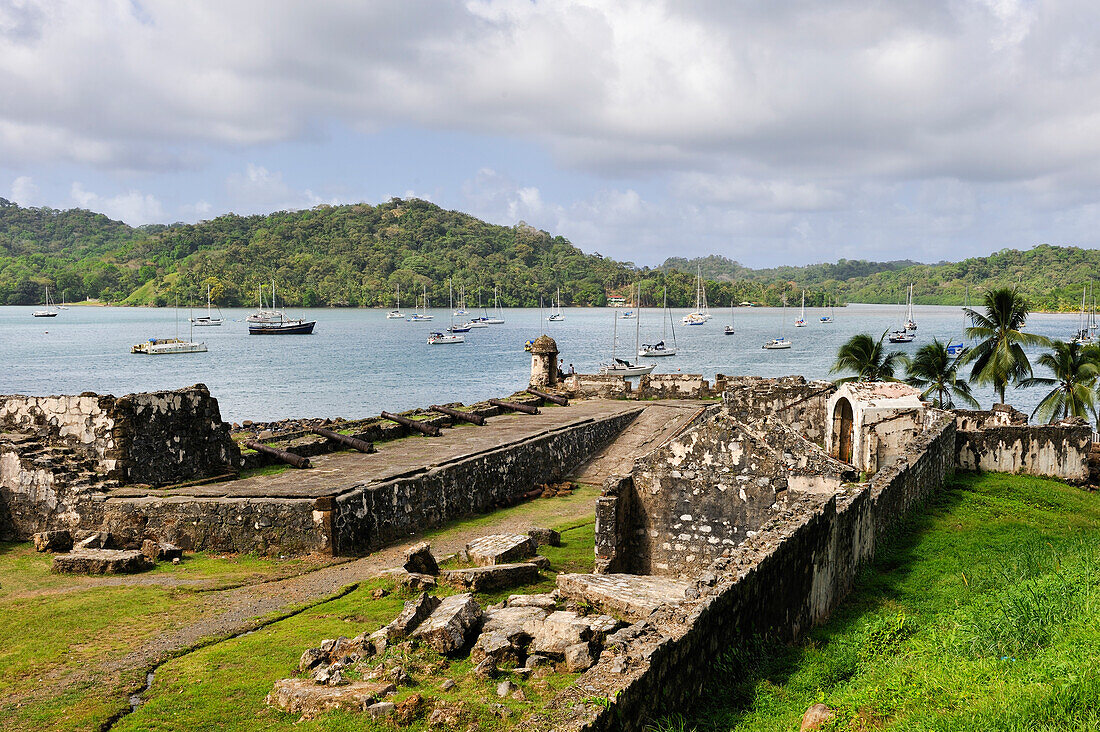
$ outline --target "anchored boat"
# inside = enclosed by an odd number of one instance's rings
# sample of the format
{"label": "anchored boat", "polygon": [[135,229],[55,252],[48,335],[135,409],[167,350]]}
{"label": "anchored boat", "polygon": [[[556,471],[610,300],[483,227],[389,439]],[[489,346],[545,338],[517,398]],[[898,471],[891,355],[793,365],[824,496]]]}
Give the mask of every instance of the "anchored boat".
{"label": "anchored boat", "polygon": [[282,312],[277,310],[276,305],[275,284],[273,279],[271,301],[272,311],[258,311],[255,320],[249,319],[248,331],[250,335],[279,335],[312,334],[317,321],[308,321],[304,319],[290,319]]}

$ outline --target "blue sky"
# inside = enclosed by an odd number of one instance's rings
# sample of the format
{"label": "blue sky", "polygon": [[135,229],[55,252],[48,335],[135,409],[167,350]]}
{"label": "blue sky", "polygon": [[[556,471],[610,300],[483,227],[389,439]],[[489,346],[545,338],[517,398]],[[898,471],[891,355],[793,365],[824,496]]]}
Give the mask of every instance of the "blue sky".
{"label": "blue sky", "polygon": [[229,211],[249,213],[415,195],[507,226],[522,220],[568,238],[585,250],[653,266],[668,257],[720,253],[752,266],[799,264],[845,258],[947,260],[1046,243],[1096,247],[1100,208],[1100,3],[1073,0],[926,0],[890,3],[786,0],[764,3],[697,1],[419,2],[159,2],[116,0],[0,0],[0,195],[25,205],[90,208],[134,224],[203,220]]}

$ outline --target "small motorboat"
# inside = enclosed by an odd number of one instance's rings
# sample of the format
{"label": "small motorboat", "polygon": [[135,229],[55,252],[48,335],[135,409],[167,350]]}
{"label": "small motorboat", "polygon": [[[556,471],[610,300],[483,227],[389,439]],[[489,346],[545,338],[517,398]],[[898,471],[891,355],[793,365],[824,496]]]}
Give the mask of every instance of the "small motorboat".
{"label": "small motorboat", "polygon": [[455,334],[447,334],[440,332],[432,332],[427,339],[427,345],[436,345],[457,344],[464,343],[464,336]]}
{"label": "small motorboat", "polygon": [[957,357],[969,350],[969,346],[963,343],[953,344],[949,343],[945,350],[948,355]]}
{"label": "small motorboat", "polygon": [[205,344],[182,340],[178,338],[158,339],[152,338],[145,342],[134,345],[131,349],[131,354],[164,355],[195,353],[206,353],[208,350]]}
{"label": "small motorboat", "polygon": [[452,333],[464,333],[468,332],[472,329],[469,324],[466,324],[462,326],[451,326],[447,328],[447,332]]}
{"label": "small motorboat", "polygon": [[677,355],[677,347],[668,347],[663,340],[653,344],[642,344],[637,353],[638,357],[664,357]]}
{"label": "small motorboat", "polygon": [[730,336],[735,334],[734,326],[730,325],[726,325],[724,329],[724,335]]}
{"label": "small motorboat", "polygon": [[890,343],[908,343],[913,342],[915,336],[911,333],[904,329],[895,331],[889,334],[888,339]]}
{"label": "small motorboat", "polygon": [[772,350],[790,349],[792,345],[791,341],[783,337],[768,340],[762,347],[763,349]]}

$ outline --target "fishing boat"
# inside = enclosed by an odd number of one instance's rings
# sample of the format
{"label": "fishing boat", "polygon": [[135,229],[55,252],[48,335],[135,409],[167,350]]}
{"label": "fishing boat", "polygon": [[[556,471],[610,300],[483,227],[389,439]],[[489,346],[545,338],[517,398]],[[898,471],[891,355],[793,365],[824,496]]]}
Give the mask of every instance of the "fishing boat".
{"label": "fishing boat", "polygon": [[388,312],[386,316],[387,319],[402,320],[406,317],[400,312],[400,285],[397,283],[395,295],[396,303],[396,308]]}
{"label": "fishing boat", "polygon": [[769,340],[761,347],[766,350],[783,350],[792,348],[792,342],[788,339],[784,337],[783,331],[783,327],[785,320],[785,313],[786,301],[784,297],[782,311],[780,322],[780,336]]}
{"label": "fishing boat", "polygon": [[[599,373],[605,375],[615,375],[627,377],[639,376],[651,373],[656,367],[655,363],[649,364],[635,363],[625,359],[620,359],[616,357],[617,339],[617,324],[618,318],[613,316],[613,343],[611,360],[599,366]],[[636,321],[636,333],[635,352],[639,351],[639,334],[638,325]]]}
{"label": "fishing boat", "polygon": [[157,339],[151,338],[144,342],[136,344],[131,347],[131,354],[158,355],[171,355],[195,353],[204,353],[208,350],[204,342],[193,342],[193,335],[194,319],[189,318],[192,333],[186,341],[179,338],[179,316],[177,304],[176,311],[176,336],[172,338]]}
{"label": "fishing boat", "polygon": [[910,284],[908,289],[907,308],[907,318],[905,324],[905,331],[917,331],[917,326],[913,312],[913,284]]}
{"label": "fishing boat", "polygon": [[59,314],[55,305],[51,302],[48,285],[45,288],[45,296],[44,309],[36,310],[32,312],[32,316],[38,318],[55,317]]}
{"label": "fishing boat", "polygon": [[[663,294],[662,319],[662,339],[655,344],[642,344],[636,354],[641,357],[665,357],[677,355],[678,347],[676,339],[673,317],[667,305],[667,287]],[[666,326],[670,326],[673,343],[671,347],[665,344],[666,332]]]}
{"label": "fishing boat", "polygon": [[807,324],[805,318],[805,290],[802,291],[801,308],[800,316],[794,323],[795,327],[806,327]]}
{"label": "fishing boat", "polygon": [[[833,306],[831,303],[829,306],[830,311],[827,315],[823,315],[818,319],[822,323],[833,323]],[[835,299],[829,302],[835,303]]]}
{"label": "fishing boat", "polygon": [[[422,297],[424,306],[422,311],[418,312],[414,307],[414,313],[406,320],[410,322],[427,322],[434,319],[434,315],[428,313],[428,300],[426,292],[426,286],[424,286],[423,295]],[[415,307],[419,309],[420,301],[419,298]]]}
{"label": "fishing boat", "polygon": [[498,289],[495,285],[494,290],[494,312],[492,316],[484,317],[480,318],[480,321],[489,324],[504,324],[503,310],[499,302]]}
{"label": "fishing boat", "polygon": [[190,322],[195,326],[205,327],[214,326],[221,326],[224,322],[219,309],[218,313],[218,317],[214,317],[211,310],[210,287],[208,284],[207,289],[207,310],[206,315],[202,315],[195,317],[189,318]]}
{"label": "fishing boat", "polygon": [[565,318],[561,307],[560,292],[560,288],[558,288],[556,298],[551,307],[551,312],[547,319],[550,322],[559,322],[564,321]]}
{"label": "fishing boat", "polygon": [[730,312],[730,322],[725,326],[724,331],[724,335],[730,336],[735,334],[734,321],[734,303],[731,299]]}
{"label": "fishing boat", "polygon": [[317,321],[308,321],[301,318],[295,319],[287,317],[283,312],[277,309],[276,300],[275,283],[273,279],[272,284],[271,302],[272,310],[264,314],[264,321],[251,321],[248,325],[248,335],[306,335],[312,334]]}

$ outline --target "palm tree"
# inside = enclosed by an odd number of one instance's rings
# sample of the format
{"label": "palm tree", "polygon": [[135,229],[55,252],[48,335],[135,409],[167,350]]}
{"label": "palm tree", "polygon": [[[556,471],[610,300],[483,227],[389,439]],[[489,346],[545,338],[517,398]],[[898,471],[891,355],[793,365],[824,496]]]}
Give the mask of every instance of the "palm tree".
{"label": "palm tree", "polygon": [[953,357],[948,354],[946,345],[935,338],[931,343],[921,347],[907,365],[907,377],[905,381],[911,385],[925,389],[921,394],[922,399],[927,399],[930,394],[935,394],[932,404],[939,408],[948,409],[954,407],[953,396],[970,406],[977,408],[979,403],[972,396],[969,385],[957,377],[961,357]]}
{"label": "palm tree", "polygon": [[1052,422],[1062,418],[1095,416],[1097,409],[1095,389],[1100,372],[1100,350],[1095,346],[1083,346],[1075,342],[1055,341],[1052,345],[1054,350],[1039,357],[1037,362],[1051,371],[1054,378],[1033,377],[1022,380],[1019,387],[1042,386],[1056,387],[1044,397],[1033,412],[1032,417],[1038,415],[1041,421]]}
{"label": "palm tree", "polygon": [[999,288],[987,292],[984,297],[985,310],[984,314],[968,308],[964,310],[973,325],[965,330],[968,338],[984,339],[967,352],[964,361],[973,363],[969,381],[973,383],[993,385],[1002,403],[1005,403],[1005,390],[1009,382],[1020,382],[1032,376],[1032,369],[1023,346],[1049,346],[1051,341],[1046,337],[1021,331],[1029,313],[1029,306],[1021,294],[1014,288]]}
{"label": "palm tree", "polygon": [[858,334],[853,336],[838,349],[837,358],[830,372],[854,371],[856,375],[837,379],[836,383],[855,381],[898,381],[894,376],[895,369],[908,361],[903,353],[896,351],[884,355],[883,342],[887,333],[884,333],[876,342],[870,334]]}

